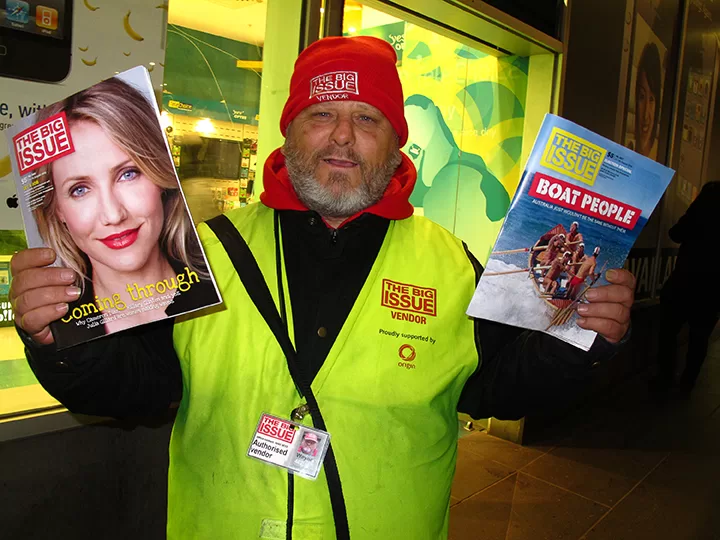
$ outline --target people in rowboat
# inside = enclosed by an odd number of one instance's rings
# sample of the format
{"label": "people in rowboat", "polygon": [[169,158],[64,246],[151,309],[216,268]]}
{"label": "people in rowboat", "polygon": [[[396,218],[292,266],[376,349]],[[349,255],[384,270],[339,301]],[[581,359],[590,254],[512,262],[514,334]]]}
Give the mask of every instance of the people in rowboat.
{"label": "people in rowboat", "polygon": [[592,255],[584,257],[580,266],[576,271],[572,272],[573,275],[568,286],[568,297],[575,300],[580,293],[585,280],[590,276],[593,280],[596,276],[595,271],[597,264],[597,258],[600,252],[600,247],[598,246],[594,248]]}
{"label": "people in rowboat", "polygon": [[575,249],[575,247],[583,241],[583,236],[578,230],[579,225],[577,221],[572,223],[567,235],[567,243],[571,249]]}
{"label": "people in rowboat", "polygon": [[571,259],[572,253],[569,251],[565,251],[562,257],[558,257],[553,260],[543,279],[542,284],[546,294],[554,295],[559,285],[558,281],[563,272],[567,272],[567,266]]}
{"label": "people in rowboat", "polygon": [[563,250],[565,246],[566,236],[564,233],[560,233],[553,236],[548,243],[546,251],[539,257],[545,264],[550,264],[558,257],[559,253]]}

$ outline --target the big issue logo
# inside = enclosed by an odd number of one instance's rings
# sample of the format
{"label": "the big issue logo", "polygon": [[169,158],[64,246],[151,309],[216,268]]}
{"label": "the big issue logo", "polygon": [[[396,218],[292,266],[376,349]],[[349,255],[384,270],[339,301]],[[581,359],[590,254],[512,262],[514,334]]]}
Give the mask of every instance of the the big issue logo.
{"label": "the big issue logo", "polygon": [[420,324],[427,324],[427,316],[437,317],[437,289],[424,287],[383,279],[381,305],[391,309],[392,319]]}

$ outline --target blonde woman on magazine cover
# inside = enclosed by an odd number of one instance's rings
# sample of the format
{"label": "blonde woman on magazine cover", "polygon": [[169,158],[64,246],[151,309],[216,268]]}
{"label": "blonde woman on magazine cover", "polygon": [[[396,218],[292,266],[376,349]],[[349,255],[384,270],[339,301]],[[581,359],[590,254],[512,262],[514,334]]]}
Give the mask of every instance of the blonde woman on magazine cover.
{"label": "blonde woman on magazine cover", "polygon": [[54,188],[48,192],[42,205],[34,211],[39,233],[48,246],[54,249],[64,265],[76,271],[83,279],[76,292],[79,298],[62,321],[69,323],[93,311],[88,307],[94,303],[104,314],[97,325],[83,325],[85,334],[101,335],[163,318],[192,309],[187,292],[196,290],[201,280],[209,283],[207,270],[174,171],[153,105],[135,88],[118,78],[112,78],[44,109],[40,116],[47,118],[63,111],[66,115],[75,152],[44,167]]}

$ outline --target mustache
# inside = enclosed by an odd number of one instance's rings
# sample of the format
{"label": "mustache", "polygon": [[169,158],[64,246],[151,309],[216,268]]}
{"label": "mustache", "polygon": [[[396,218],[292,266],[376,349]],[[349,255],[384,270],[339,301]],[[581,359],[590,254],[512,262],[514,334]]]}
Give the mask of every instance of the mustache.
{"label": "mustache", "polygon": [[324,148],[314,152],[311,158],[313,161],[317,161],[331,158],[338,159],[342,159],[354,162],[363,167],[365,166],[365,161],[361,155],[350,148],[341,148],[330,146]]}

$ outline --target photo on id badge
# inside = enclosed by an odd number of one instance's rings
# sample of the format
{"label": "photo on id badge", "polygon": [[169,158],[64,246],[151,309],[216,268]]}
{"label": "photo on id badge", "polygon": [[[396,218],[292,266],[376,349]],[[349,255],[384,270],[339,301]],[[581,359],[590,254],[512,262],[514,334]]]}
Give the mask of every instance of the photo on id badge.
{"label": "photo on id badge", "polygon": [[300,441],[301,441],[297,449],[294,464],[298,469],[305,469],[313,467],[321,455],[320,449],[323,447],[324,439],[323,435],[307,430],[302,430]]}

